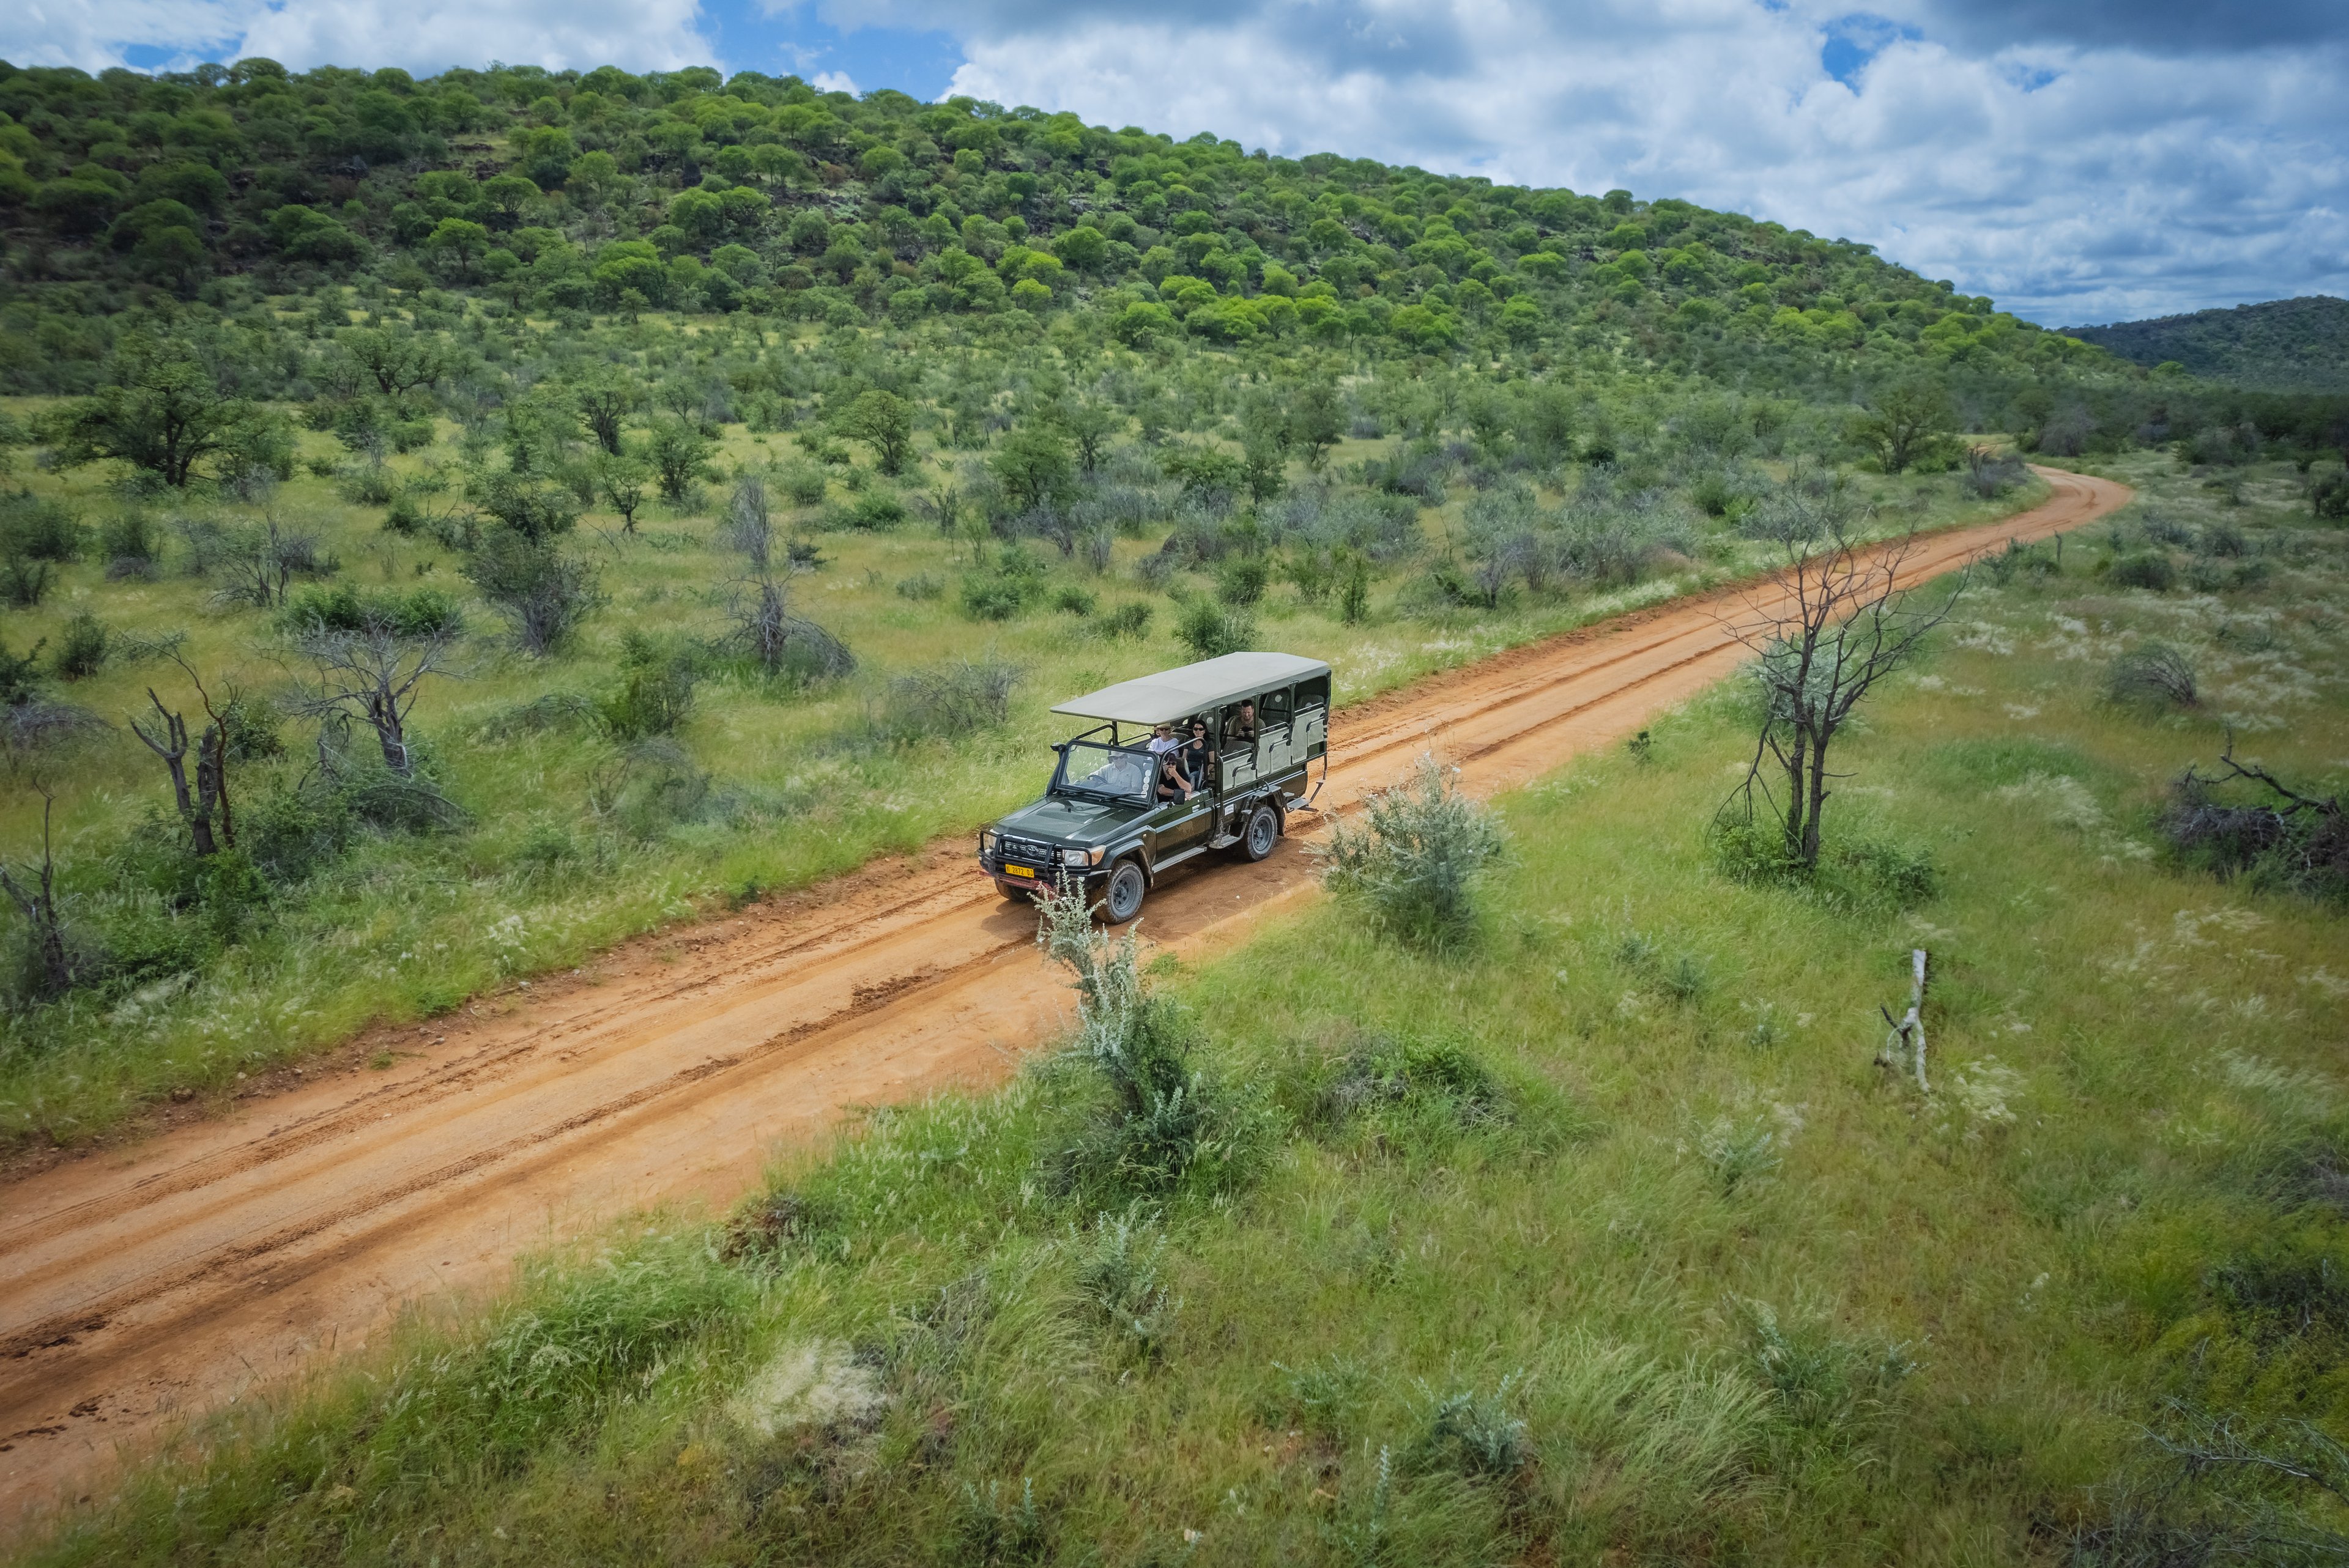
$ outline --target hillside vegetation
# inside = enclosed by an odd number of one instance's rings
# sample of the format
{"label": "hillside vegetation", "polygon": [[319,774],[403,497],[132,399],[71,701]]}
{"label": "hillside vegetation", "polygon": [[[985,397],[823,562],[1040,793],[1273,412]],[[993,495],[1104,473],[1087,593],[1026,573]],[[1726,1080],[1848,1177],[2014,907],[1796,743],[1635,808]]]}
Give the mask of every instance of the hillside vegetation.
{"label": "hillside vegetation", "polygon": [[2064,335],[2096,346],[2148,368],[2171,366],[2191,375],[2264,391],[2349,392],[2349,302],[2320,294],[2106,325],[2064,328]]}
{"label": "hillside vegetation", "polygon": [[288,72],[258,59],[158,77],[0,67],[0,453],[12,466],[0,507],[0,1140],[78,1144],[160,1102],[202,1110],[258,1074],[378,1019],[424,1016],[639,932],[984,822],[1041,777],[1049,704],[1076,690],[1236,646],[1277,645],[1332,660],[1345,697],[1755,566],[1790,528],[1826,517],[1877,535],[2000,513],[2033,495],[2011,446],[2062,457],[2168,445],[2220,487],[2281,454],[2317,511],[2349,507],[2334,406],[2152,377],[1850,246],[1667,200],[1519,190],[1332,157],[1281,160],[971,101],[823,94],[793,78],[600,71]]}
{"label": "hillside vegetation", "polygon": [[[2349,976],[2349,838],[2311,861],[2231,853],[2194,824],[2271,797],[2175,782],[2229,746],[2317,799],[2339,789],[2349,724],[2341,669],[2349,534],[2307,520],[2292,469],[2266,464],[2228,496],[2141,455],[2116,467],[2142,498],[2106,524],[1984,565],[1927,661],[1884,690],[1841,765],[1840,877],[1794,887],[1745,876],[1706,830],[1753,746],[1756,688],[1735,680],[1613,755],[1591,758],[1501,803],[1509,859],[1478,893],[1473,931],[1438,953],[1378,934],[1351,901],[1323,902],[1197,970],[1060,934],[1089,980],[1079,1037],[1002,1091],[873,1112],[831,1152],[795,1158],[727,1225],[635,1224],[590,1254],[548,1261],[492,1315],[456,1332],[432,1331],[300,1400],[213,1425],[33,1556],[37,1563],[1465,1563],[1632,1561],[1860,1563],[2339,1562],[2349,1529],[2344,1104],[2337,1026]],[[1877,1065],[1917,945],[1933,953],[1926,1070]]]}

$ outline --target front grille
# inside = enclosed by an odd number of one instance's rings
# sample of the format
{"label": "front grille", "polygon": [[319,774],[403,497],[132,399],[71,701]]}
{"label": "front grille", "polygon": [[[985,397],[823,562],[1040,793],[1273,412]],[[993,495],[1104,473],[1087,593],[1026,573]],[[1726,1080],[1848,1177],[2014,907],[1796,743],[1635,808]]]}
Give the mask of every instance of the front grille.
{"label": "front grille", "polygon": [[1055,847],[1039,841],[1009,835],[999,835],[998,852],[999,859],[1042,867],[1055,864],[1058,851]]}

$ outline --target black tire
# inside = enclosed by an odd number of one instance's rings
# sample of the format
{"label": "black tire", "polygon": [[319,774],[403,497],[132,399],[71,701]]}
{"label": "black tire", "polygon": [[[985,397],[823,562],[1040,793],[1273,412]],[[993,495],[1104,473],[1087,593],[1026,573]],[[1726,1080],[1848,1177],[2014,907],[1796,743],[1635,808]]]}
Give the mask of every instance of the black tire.
{"label": "black tire", "polygon": [[1242,838],[1241,850],[1249,861],[1261,861],[1270,854],[1279,836],[1280,825],[1278,815],[1269,804],[1258,804],[1248,817]]}
{"label": "black tire", "polygon": [[1120,862],[1112,871],[1104,890],[1103,905],[1105,918],[1111,924],[1123,924],[1136,917],[1140,912],[1147,891],[1146,879],[1141,866],[1130,859]]}

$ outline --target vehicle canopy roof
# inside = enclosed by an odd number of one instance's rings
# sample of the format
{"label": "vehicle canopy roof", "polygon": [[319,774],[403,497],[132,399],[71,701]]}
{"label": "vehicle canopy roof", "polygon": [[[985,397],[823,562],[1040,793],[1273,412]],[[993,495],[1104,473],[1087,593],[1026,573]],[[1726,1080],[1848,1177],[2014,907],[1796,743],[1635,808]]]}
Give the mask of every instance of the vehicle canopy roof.
{"label": "vehicle canopy roof", "polygon": [[1316,676],[1328,676],[1330,667],[1324,662],[1277,652],[1237,652],[1117,685],[1056,705],[1053,713],[1147,726],[1165,723]]}

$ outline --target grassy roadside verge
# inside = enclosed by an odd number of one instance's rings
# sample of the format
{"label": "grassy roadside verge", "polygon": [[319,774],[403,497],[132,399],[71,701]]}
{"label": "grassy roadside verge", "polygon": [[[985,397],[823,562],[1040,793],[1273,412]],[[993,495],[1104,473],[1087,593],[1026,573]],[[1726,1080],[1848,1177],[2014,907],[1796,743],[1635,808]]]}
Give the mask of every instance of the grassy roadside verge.
{"label": "grassy roadside verge", "polygon": [[[823,508],[806,507],[782,520],[822,543],[827,565],[793,584],[796,603],[860,652],[860,674],[809,690],[783,690],[723,670],[705,679],[670,748],[635,748],[562,715],[605,697],[630,647],[718,631],[719,589],[737,566],[702,517],[650,518],[636,539],[613,533],[595,548],[614,598],[565,661],[529,661],[481,637],[464,657],[469,678],[429,684],[415,713],[419,743],[471,823],[461,833],[359,832],[339,855],[222,936],[121,872],[168,859],[162,771],[119,724],[156,685],[174,703],[191,696],[170,664],[118,657],[60,694],[119,726],[57,765],[59,853],[67,897],[86,899],[92,917],[202,957],[139,985],[83,993],[0,1018],[0,1140],[18,1147],[87,1144],[171,1096],[214,1100],[378,1022],[427,1017],[523,978],[571,967],[620,941],[701,915],[723,902],[805,887],[873,859],[971,830],[1029,795],[1044,741],[1060,732],[1045,710],[1065,694],[1185,660],[1164,603],[1145,636],[1113,641],[1085,633],[1122,596],[1141,604],[1154,593],[1135,575],[1153,542],[1123,538],[1106,573],[1055,564],[1046,583],[1104,601],[1092,618],[1054,612],[977,625],[939,600],[906,596],[906,583],[951,583],[969,564],[968,544],[909,524],[891,533],[814,533]],[[1257,604],[1262,641],[1332,659],[1346,700],[1738,575],[1760,561],[1763,547],[1715,527],[1695,555],[1626,588],[1512,597],[1496,609],[1402,610],[1384,583],[1361,624],[1278,583]],[[187,634],[182,654],[211,676],[265,695],[286,687],[290,666],[272,655],[268,617],[214,606],[212,584],[176,573],[118,582],[90,560],[61,566],[47,603],[8,616],[9,647],[62,644],[75,617],[96,614],[119,641]],[[326,478],[291,480],[279,499],[370,593],[419,582],[453,595],[483,634],[493,623],[439,545],[385,532]],[[1003,724],[908,738],[878,732],[904,675],[972,654],[1021,669]],[[1881,529],[1978,521],[2037,500],[2037,484],[1995,502],[1968,499],[1950,475],[1860,480]],[[0,802],[0,839],[20,868],[40,835],[38,798],[20,789]],[[312,747],[289,726],[285,755],[244,777],[247,802],[305,774]],[[746,470],[774,459],[781,445],[731,427],[720,459]],[[87,474],[32,480],[40,498],[94,507],[104,499]],[[1447,551],[1464,501],[1426,513],[1427,558]],[[429,453],[387,459],[410,478],[433,460]],[[1213,578],[1189,573],[1174,586],[1204,596]],[[1339,455],[1356,461],[1385,448],[1356,441]],[[306,449],[323,459],[333,442],[313,432]]]}
{"label": "grassy roadside verge", "polygon": [[[793,1163],[731,1231],[657,1227],[549,1266],[478,1326],[432,1336],[286,1410],[223,1427],[32,1555],[39,1562],[1453,1562],[1738,1559],[1762,1563],[2138,1562],[2154,1550],[2314,1561],[2284,1535],[2349,1526],[2323,1489],[2224,1466],[2189,1485],[2144,1432],[2208,1442],[2215,1419],[2271,1452],[2349,1438],[2340,1179],[2349,1127],[2338,1056],[2349,934],[2340,910],[2172,864],[2151,821],[2169,779],[2237,734],[2287,779],[2338,789],[2349,722],[2339,678],[2345,536],[2290,516],[2280,472],[2235,510],[2143,463],[2120,472],[2144,497],[2103,536],[2074,541],[2060,573],[1984,581],[1927,665],[1887,692],[1854,746],[1834,833],[1930,853],[1940,892],[1915,909],[1737,884],[1711,867],[1700,831],[1744,751],[1743,695],[1732,686],[1658,728],[1649,755],[1595,758],[1504,802],[1516,859],[1491,890],[1479,943],[1447,960],[1401,953],[1334,904],[1307,908],[1216,964],[1155,978],[1193,1018],[1221,1154],[1195,1178],[1148,1193],[1089,1178],[1070,1155],[1100,1124],[1099,1083],[1064,1058],[995,1094],[878,1113],[833,1151]],[[1870,1065],[1913,944],[1937,954],[1930,1098]],[[2201,704],[2164,717],[2105,700],[2109,665],[2158,638],[2197,664]],[[2206,558],[2233,585],[2163,593],[2111,586],[2111,562],[2171,548],[2168,529],[2246,548]]]}

